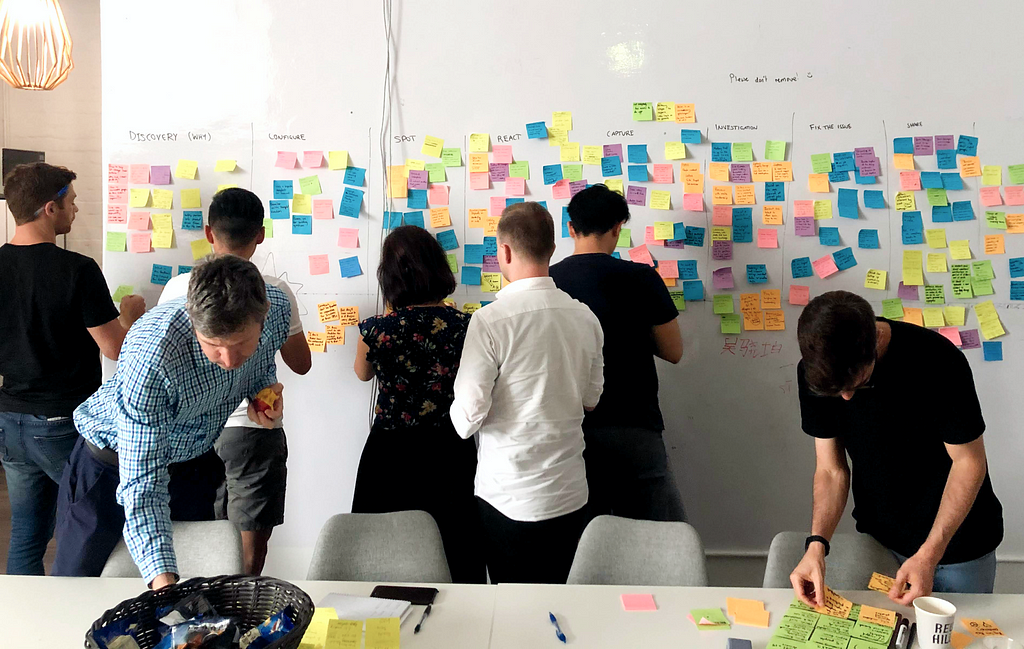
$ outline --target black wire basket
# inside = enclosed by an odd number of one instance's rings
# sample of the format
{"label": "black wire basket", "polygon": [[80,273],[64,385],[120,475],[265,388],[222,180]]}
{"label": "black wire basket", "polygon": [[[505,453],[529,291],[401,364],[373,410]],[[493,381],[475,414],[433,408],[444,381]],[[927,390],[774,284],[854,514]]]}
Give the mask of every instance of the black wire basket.
{"label": "black wire basket", "polygon": [[151,649],[161,640],[157,631],[158,621],[155,616],[157,609],[175,604],[190,594],[201,593],[216,610],[219,615],[236,620],[243,633],[265,621],[268,617],[291,605],[295,613],[293,630],[270,645],[266,649],[296,649],[312,618],[314,607],[312,600],[305,592],[290,583],[273,578],[237,575],[206,578],[198,577],[155,591],[148,591],[135,598],[124,601],[107,611],[95,622],[86,634],[84,646],[88,649],[99,649],[94,637],[95,631],[115,621],[130,618],[138,622],[137,641],[141,649]]}

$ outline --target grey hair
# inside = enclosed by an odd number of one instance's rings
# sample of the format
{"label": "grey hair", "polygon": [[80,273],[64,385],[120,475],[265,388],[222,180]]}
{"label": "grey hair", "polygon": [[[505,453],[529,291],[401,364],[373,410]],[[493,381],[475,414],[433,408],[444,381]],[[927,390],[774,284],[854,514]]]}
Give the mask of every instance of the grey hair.
{"label": "grey hair", "polygon": [[218,338],[235,334],[251,324],[262,324],[270,308],[264,278],[254,264],[240,257],[225,254],[208,256],[192,268],[190,277],[186,304],[187,312],[196,331],[205,337]]}

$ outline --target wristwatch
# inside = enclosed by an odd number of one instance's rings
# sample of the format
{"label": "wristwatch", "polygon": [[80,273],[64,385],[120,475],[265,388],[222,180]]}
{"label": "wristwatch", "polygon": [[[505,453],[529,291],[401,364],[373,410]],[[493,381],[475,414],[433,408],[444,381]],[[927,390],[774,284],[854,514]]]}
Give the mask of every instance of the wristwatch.
{"label": "wristwatch", "polygon": [[805,551],[809,548],[810,544],[814,542],[819,542],[823,544],[825,551],[825,556],[829,556],[828,555],[830,551],[830,546],[829,541],[825,538],[821,536],[817,535],[811,535],[806,538],[805,543]]}

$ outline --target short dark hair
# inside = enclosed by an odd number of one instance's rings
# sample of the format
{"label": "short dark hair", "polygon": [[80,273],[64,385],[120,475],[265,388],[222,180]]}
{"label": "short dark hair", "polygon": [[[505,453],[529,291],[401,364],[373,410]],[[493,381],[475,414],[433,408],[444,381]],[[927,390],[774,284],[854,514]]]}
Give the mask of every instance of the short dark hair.
{"label": "short dark hair", "polygon": [[5,198],[12,212],[17,226],[32,222],[40,215],[36,213],[50,201],[56,201],[63,209],[65,195],[57,195],[77,178],[76,174],[68,169],[41,162],[19,165],[10,171],[4,179],[4,192]]}
{"label": "short dark hair", "polygon": [[216,193],[213,197],[209,210],[208,223],[218,237],[223,237],[228,245],[234,248],[246,246],[255,241],[264,226],[264,207],[259,197],[252,192],[241,188],[227,188]]}
{"label": "short dark hair", "polygon": [[624,197],[620,194],[611,190],[605,184],[596,184],[580,191],[573,196],[568,205],[568,213],[573,227],[576,233],[585,236],[594,234],[602,235],[612,230],[616,225],[627,222],[630,217],[628,205]]}
{"label": "short dark hair", "polygon": [[412,305],[440,302],[455,291],[457,284],[453,273],[448,264],[446,253],[437,240],[426,230],[418,226],[407,225],[394,228],[383,242],[377,276],[385,302],[394,309],[402,308]]}
{"label": "short dark hair", "polygon": [[798,321],[798,340],[803,361],[804,376],[810,388],[820,394],[833,395],[850,388],[864,369],[876,360],[877,331],[875,315],[869,303],[859,295],[845,291],[831,291],[814,298],[804,309]]}
{"label": "short dark hair", "polygon": [[235,255],[222,254],[208,256],[194,266],[190,274],[186,306],[188,314],[196,331],[207,337],[218,338],[238,333],[252,323],[261,324],[269,311],[270,305],[267,295],[265,279],[253,263]]}
{"label": "short dark hair", "polygon": [[520,202],[506,207],[503,211],[497,227],[497,236],[504,243],[509,245],[516,253],[534,261],[543,262],[549,261],[555,249],[553,218],[545,207],[536,202]]}

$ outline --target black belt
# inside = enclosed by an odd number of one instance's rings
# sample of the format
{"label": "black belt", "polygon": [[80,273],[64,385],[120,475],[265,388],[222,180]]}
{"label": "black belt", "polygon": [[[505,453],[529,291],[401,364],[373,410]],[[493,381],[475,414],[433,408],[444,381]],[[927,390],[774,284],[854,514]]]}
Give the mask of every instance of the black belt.
{"label": "black belt", "polygon": [[85,444],[94,458],[104,463],[114,467],[118,467],[118,456],[115,450],[107,448],[101,448],[95,445],[88,440],[83,438]]}

